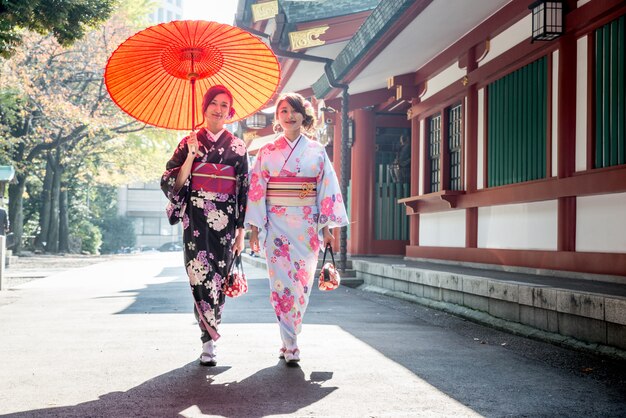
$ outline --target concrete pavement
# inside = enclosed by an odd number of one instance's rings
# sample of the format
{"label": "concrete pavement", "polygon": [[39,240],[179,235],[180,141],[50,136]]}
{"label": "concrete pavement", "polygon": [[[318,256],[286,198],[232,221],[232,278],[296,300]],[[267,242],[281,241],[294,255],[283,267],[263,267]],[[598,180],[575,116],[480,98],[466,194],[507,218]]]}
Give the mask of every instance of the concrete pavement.
{"label": "concrete pavement", "polygon": [[330,293],[314,292],[300,339],[302,360],[300,368],[287,368],[276,356],[280,344],[264,270],[246,265],[251,291],[242,298],[227,301],[218,344],[218,367],[206,368],[196,365],[200,345],[180,252],[131,255],[33,280],[0,294],[0,414],[16,417],[178,417],[220,416],[229,417],[300,416],[314,417],[513,416],[626,416],[626,386],[623,364],[502,333],[423,306],[346,287]]}

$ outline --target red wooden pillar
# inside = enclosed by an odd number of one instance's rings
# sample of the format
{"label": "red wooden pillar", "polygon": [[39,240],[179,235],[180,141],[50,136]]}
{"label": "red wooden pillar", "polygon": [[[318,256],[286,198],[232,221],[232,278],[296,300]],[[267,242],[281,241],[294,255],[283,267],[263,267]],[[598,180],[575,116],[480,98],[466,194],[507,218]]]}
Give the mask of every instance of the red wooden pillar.
{"label": "red wooden pillar", "polygon": [[351,212],[350,216],[351,226],[351,234],[348,252],[353,255],[362,254],[371,254],[374,226],[374,204],[373,195],[375,178],[374,177],[375,137],[375,114],[371,111],[363,109],[353,111],[355,139],[352,149],[351,174]]}
{"label": "red wooden pillar", "polygon": [[[420,156],[420,123],[417,117],[414,117],[411,121],[411,158],[410,195],[415,196],[419,194],[420,174],[419,170]],[[409,226],[410,230],[409,232],[410,246],[419,246],[419,214],[415,214],[409,216]]]}
{"label": "red wooden pillar", "polygon": [[333,166],[338,178],[340,185],[341,183],[341,171],[342,139],[342,129],[341,120],[342,116],[341,113],[337,113],[336,119],[338,122],[333,125]]}
{"label": "red wooden pillar", "polygon": [[[337,175],[338,180],[341,185],[341,171],[342,139],[342,127],[341,123],[342,117],[341,113],[337,113],[335,120],[336,122],[333,127],[333,138],[332,142],[333,150],[333,167]],[[340,229],[336,229],[332,231],[335,238],[333,245],[333,249],[340,249]],[[345,204],[347,204],[347,196],[343,196]]]}
{"label": "red wooden pillar", "polygon": [[[575,140],[576,130],[574,121],[576,120],[576,73],[577,51],[576,38],[573,33],[561,37],[559,41],[558,98],[558,109],[557,124],[558,128],[557,151],[557,174],[559,179],[572,176],[575,171],[575,151],[576,145]],[[576,197],[563,197],[558,199],[558,228],[557,247],[558,251],[576,251]]]}
{"label": "red wooden pillar", "polygon": [[[465,188],[468,193],[476,192],[477,188],[477,160],[478,138],[478,94],[476,84],[473,83],[468,86],[467,95],[465,146],[466,158],[462,165],[462,169],[468,174],[465,177]],[[478,207],[466,208],[466,228],[465,245],[469,248],[477,248],[478,220]],[[467,74],[469,74],[477,68],[475,56],[475,47],[468,52]]]}

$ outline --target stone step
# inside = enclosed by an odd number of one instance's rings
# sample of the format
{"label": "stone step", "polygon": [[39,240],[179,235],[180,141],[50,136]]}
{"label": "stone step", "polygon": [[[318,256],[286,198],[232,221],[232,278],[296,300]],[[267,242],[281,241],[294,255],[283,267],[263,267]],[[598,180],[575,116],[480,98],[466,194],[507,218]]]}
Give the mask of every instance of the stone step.
{"label": "stone step", "polygon": [[456,271],[446,271],[440,265],[437,270],[424,267],[413,267],[409,264],[394,264],[372,260],[355,260],[354,264],[357,271],[357,277],[364,280],[363,290],[370,290],[406,299],[492,325],[497,323],[501,327],[518,333],[522,326],[529,328],[528,335],[542,335],[546,340],[563,344],[570,340],[573,346],[602,345],[605,353],[619,353],[620,358],[626,358],[626,296],[622,283],[604,283],[585,280],[545,277],[539,275],[527,275],[487,270],[481,271],[469,268],[464,273],[457,265]]}

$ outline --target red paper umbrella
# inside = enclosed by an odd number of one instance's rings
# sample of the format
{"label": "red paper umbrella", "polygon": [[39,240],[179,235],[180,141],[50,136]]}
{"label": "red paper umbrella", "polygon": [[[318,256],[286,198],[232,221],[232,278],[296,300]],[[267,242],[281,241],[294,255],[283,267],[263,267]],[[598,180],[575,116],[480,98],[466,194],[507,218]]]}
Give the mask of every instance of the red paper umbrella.
{"label": "red paper umbrella", "polygon": [[225,85],[233,95],[233,106],[236,112],[230,122],[246,118],[265,105],[274,94],[280,79],[280,69],[278,61],[269,47],[250,33],[229,25],[206,21],[173,21],[147,28],[125,40],[109,58],[105,72],[106,87],[115,103],[128,114],[138,120],[154,126],[182,130],[193,129],[203,119],[201,105],[204,92],[213,85]]}

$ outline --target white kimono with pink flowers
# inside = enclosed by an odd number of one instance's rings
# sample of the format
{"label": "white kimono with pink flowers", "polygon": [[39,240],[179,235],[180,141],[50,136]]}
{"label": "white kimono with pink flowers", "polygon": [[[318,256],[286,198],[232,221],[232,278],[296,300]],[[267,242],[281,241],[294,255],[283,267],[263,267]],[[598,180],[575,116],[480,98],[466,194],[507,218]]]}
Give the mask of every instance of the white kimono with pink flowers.
{"label": "white kimono with pink flowers", "polygon": [[[347,215],[336,174],[323,146],[319,143],[302,135],[291,144],[282,136],[260,149],[250,176],[250,184],[245,222],[247,227],[258,226],[260,246],[266,255],[271,293],[271,301],[278,319],[284,347],[289,350],[297,349],[297,338],[312,288],[316,285],[315,273],[322,240],[322,227],[334,228],[348,225]],[[272,197],[268,199],[268,181],[275,177],[294,177],[311,178],[315,185],[316,198],[302,199],[307,205],[273,205]]]}

